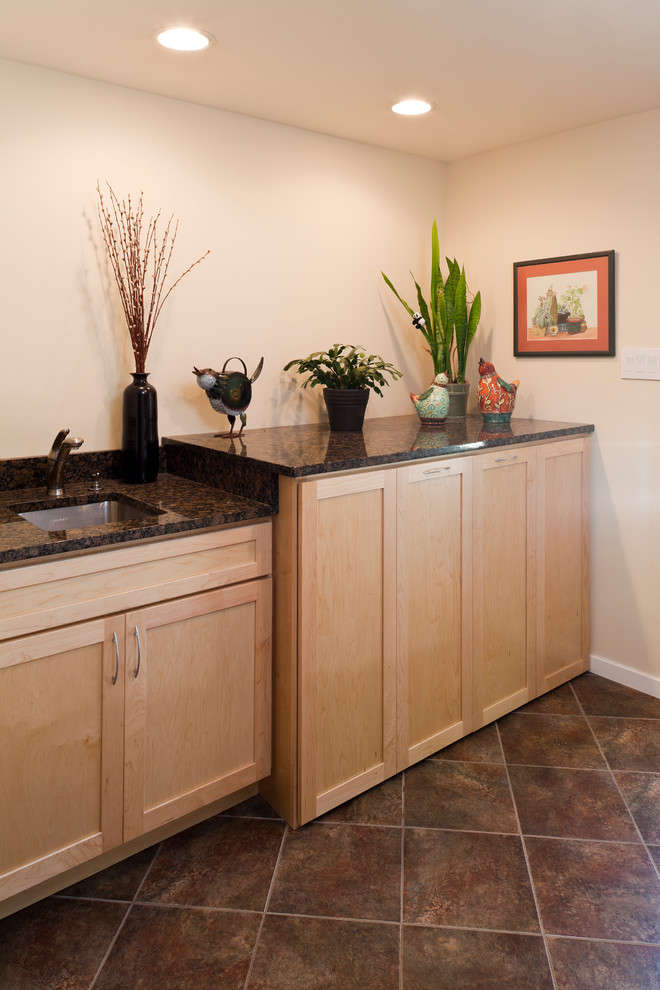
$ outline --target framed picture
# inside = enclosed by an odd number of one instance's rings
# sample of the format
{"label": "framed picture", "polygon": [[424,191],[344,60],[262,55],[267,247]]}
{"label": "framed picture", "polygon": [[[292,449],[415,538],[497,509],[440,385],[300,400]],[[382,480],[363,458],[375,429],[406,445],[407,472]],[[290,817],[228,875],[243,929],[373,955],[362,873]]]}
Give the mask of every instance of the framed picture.
{"label": "framed picture", "polygon": [[615,353],[614,308],[614,250],[514,263],[514,355],[527,357],[611,356]]}

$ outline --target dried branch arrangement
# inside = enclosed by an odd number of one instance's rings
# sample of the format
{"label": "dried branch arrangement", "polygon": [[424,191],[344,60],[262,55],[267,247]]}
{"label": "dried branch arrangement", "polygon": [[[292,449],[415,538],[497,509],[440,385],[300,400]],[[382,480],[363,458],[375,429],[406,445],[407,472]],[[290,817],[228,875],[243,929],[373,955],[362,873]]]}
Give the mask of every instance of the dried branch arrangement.
{"label": "dried branch arrangement", "polygon": [[137,373],[145,373],[146,358],[155,326],[164,303],[176,285],[200,262],[208,255],[208,251],[190,266],[166,289],[167,276],[178,228],[178,220],[172,228],[174,217],[170,216],[163,232],[159,232],[160,211],[144,225],[142,191],[135,204],[128,195],[127,200],[120,201],[108,183],[108,204],[97,182],[99,221],[103,238],[119,291],[132,345]]}

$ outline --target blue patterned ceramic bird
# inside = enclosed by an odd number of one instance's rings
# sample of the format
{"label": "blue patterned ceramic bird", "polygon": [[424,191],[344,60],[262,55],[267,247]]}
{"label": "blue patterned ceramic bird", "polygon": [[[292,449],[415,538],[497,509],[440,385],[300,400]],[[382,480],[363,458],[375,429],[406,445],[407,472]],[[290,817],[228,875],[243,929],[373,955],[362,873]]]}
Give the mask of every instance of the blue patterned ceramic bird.
{"label": "blue patterned ceramic bird", "polygon": [[429,387],[420,395],[409,393],[422,425],[440,426],[445,420],[449,406],[449,395],[447,391],[448,377],[444,372],[435,376],[434,380]]}
{"label": "blue patterned ceramic bird", "polygon": [[[216,411],[227,415],[230,425],[230,432],[215,434],[215,436],[226,437],[241,436],[246,424],[246,413],[252,397],[252,384],[259,376],[263,367],[263,356],[252,375],[248,378],[246,364],[241,358],[233,357],[226,360],[221,373],[209,368],[200,370],[194,367],[193,372],[197,378],[197,384],[206,392],[212,408]],[[226,371],[227,364],[234,359],[241,362],[244,371]],[[235,419],[240,417],[241,425],[238,433],[234,434]]]}

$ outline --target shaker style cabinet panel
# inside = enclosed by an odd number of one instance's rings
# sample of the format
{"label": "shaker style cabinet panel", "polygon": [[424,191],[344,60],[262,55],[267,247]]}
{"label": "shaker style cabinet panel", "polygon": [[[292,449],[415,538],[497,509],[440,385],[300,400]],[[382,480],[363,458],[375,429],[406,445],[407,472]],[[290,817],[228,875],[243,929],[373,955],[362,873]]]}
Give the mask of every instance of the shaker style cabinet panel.
{"label": "shaker style cabinet panel", "polygon": [[0,897],[7,897],[94,857],[122,842],[121,801],[123,754],[123,667],[119,652],[124,623],[112,618],[86,622],[70,628],[0,643],[0,750],[2,754],[0,778]]}
{"label": "shaker style cabinet panel", "polygon": [[535,557],[536,535],[535,486],[536,448],[515,447],[482,454],[474,460],[473,571],[473,661],[474,727],[486,724],[530,700],[535,692]]}
{"label": "shaker style cabinet panel", "polygon": [[537,508],[538,520],[537,543],[537,694],[550,690],[587,669],[589,664],[589,620],[590,616],[589,575],[589,444],[587,440],[576,439],[537,447],[537,471],[538,483]]}
{"label": "shaker style cabinet panel", "polygon": [[125,810],[124,837],[125,841],[200,808],[255,781],[269,773],[270,725],[270,622],[271,580],[259,580],[158,605],[127,615],[126,725],[124,806]]}
{"label": "shaker style cabinet panel", "polygon": [[393,472],[376,472],[349,477],[333,477],[299,485],[299,723],[300,821],[308,821],[395,773],[396,637],[395,614],[396,561],[395,556],[395,510],[396,482]]}
{"label": "shaker style cabinet panel", "polygon": [[398,494],[397,533],[397,653],[398,675],[397,708],[398,771],[405,768],[469,732],[471,697],[471,608],[472,459],[457,458],[445,463],[423,463],[397,470]]}

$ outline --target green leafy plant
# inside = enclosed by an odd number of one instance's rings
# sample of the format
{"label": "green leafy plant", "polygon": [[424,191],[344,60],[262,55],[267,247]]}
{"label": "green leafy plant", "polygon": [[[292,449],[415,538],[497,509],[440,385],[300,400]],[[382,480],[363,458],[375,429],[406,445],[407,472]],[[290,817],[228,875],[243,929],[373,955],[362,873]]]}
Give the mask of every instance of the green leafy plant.
{"label": "green leafy plant", "polygon": [[569,310],[572,317],[584,319],[584,312],[582,302],[582,296],[588,287],[586,285],[582,286],[578,286],[568,285],[567,289],[560,298],[561,304]]}
{"label": "green leafy plant", "polygon": [[410,316],[426,340],[433,362],[434,374],[446,373],[451,382],[465,382],[467,355],[478,326],[481,314],[481,296],[479,290],[469,303],[465,269],[447,257],[448,273],[444,280],[440,266],[437,224],[434,219],[432,230],[432,247],[430,297],[428,304],[420,286],[411,273],[416,290],[418,310],[414,310],[400,295],[388,277],[381,271],[383,279]]}
{"label": "green leafy plant", "polygon": [[302,388],[313,387],[318,385],[332,389],[351,389],[368,388],[382,396],[381,387],[391,384],[384,378],[386,374],[395,379],[402,377],[402,373],[378,355],[367,355],[362,345],[335,344],[327,351],[313,352],[305,358],[294,359],[285,365],[284,370],[287,371],[294,367],[299,374],[309,373],[309,377],[302,383]]}

